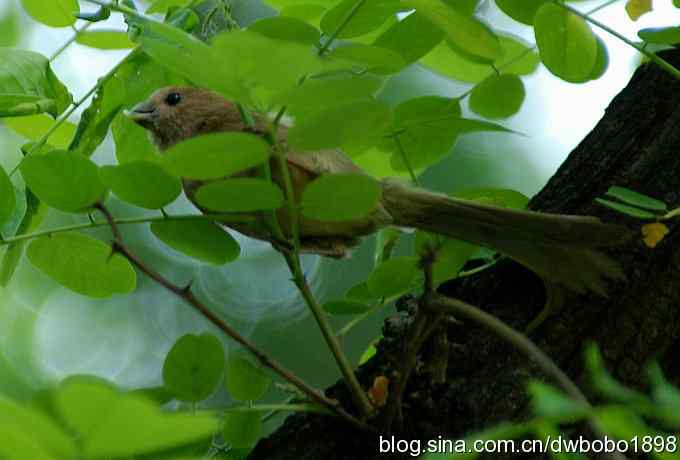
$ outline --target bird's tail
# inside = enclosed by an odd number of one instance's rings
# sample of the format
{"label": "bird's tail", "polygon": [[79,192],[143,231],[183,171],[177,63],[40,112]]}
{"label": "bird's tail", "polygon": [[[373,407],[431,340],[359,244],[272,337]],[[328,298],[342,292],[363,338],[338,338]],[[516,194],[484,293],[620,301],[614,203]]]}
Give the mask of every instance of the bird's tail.
{"label": "bird's tail", "polygon": [[395,225],[415,228],[463,240],[491,248],[514,259],[548,280],[560,283],[578,292],[590,290],[605,295],[605,279],[623,279],[625,276],[617,263],[593,248],[619,245],[629,240],[631,235],[625,227],[603,223],[596,217],[553,214],[514,210],[454,198],[414,188],[394,180],[385,180],[383,184],[383,206],[392,215]]}

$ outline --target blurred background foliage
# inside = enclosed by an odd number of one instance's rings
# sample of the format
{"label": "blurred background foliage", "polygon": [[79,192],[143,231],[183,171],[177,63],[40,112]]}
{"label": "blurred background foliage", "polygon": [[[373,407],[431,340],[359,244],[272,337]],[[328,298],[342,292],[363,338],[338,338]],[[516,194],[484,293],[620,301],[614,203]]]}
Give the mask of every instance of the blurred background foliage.
{"label": "blurred background foliage", "polygon": [[[212,329],[207,323],[170,294],[141,276],[135,293],[97,301],[64,289],[23,259],[11,284],[2,289],[0,304],[0,392],[23,400],[45,385],[73,374],[94,374],[131,388],[159,385],[164,357],[180,335]],[[576,86],[553,77],[543,66],[523,79],[528,93],[520,112],[500,123],[522,135],[502,133],[476,133],[462,136],[448,156],[422,173],[423,186],[448,193],[483,187],[515,189],[529,196],[537,192],[571,150],[597,122],[610,99],[625,85],[640,59],[633,49],[605,34],[598,33],[608,46],[610,63],[603,78]],[[339,378],[334,362],[290,279],[283,259],[266,244],[235,235],[242,247],[242,256],[234,263],[219,268],[193,260],[162,246],[145,225],[125,228],[126,240],[145,261],[179,284],[193,279],[197,294],[208,301],[225,319],[311,383],[323,387]],[[375,238],[368,238],[350,259],[337,261],[308,256],[303,259],[305,274],[321,302],[341,297],[345,291],[367,277],[374,265]],[[52,57],[73,34],[70,28],[47,28],[28,17],[17,0],[0,0],[0,46],[21,47]],[[78,97],[127,54],[127,50],[96,50],[77,43],[60,52],[53,62],[54,71]],[[424,95],[459,96],[473,85],[451,80],[417,64],[390,78],[378,97],[391,104]],[[632,39],[641,27],[676,24],[680,15],[667,0],[633,25],[620,2],[598,12],[595,17]],[[344,340],[349,357],[356,362],[369,343],[377,337],[383,317],[391,311],[391,306],[361,322]],[[482,1],[480,15],[496,29],[534,43],[533,30],[507,18],[490,0]],[[0,164],[9,172],[18,164],[25,138],[0,124]],[[242,26],[276,12],[260,0],[233,0],[233,16]],[[362,166],[377,176],[404,175],[392,169],[386,156],[357,159]],[[42,229],[81,221],[73,215],[50,210]],[[108,138],[93,157],[98,164],[115,164],[113,139]],[[142,210],[112,199],[113,211],[127,216],[142,215]],[[171,212],[189,212],[193,207],[185,200],[172,205]],[[105,27],[126,28],[119,15],[113,15]],[[581,2],[578,7],[584,11],[601,4],[603,0]],[[394,253],[403,252],[412,242],[402,238]],[[111,239],[108,228],[90,232],[104,239]],[[446,73],[446,64],[433,59],[433,66]],[[282,398],[272,390],[266,399],[277,401]],[[213,398],[228,398],[223,390]],[[333,319],[338,328],[346,321]],[[464,115],[472,116],[465,102]],[[80,111],[71,120],[77,122]]]}

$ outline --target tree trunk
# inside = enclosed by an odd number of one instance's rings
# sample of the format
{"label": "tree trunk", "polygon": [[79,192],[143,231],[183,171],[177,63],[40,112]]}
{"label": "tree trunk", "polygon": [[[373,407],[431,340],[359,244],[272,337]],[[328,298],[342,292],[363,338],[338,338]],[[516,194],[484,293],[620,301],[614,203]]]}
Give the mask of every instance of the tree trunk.
{"label": "tree trunk", "polygon": [[[680,235],[673,220],[670,234],[654,249],[647,248],[640,239],[608,253],[620,262],[627,276],[627,282],[611,286],[608,299],[590,295],[567,295],[563,307],[534,332],[533,338],[573,379],[582,383],[583,345],[591,341],[597,342],[608,367],[617,378],[633,386],[644,386],[644,366],[652,358],[660,360],[670,380],[676,383],[680,380],[680,362],[671,358],[680,347],[680,247],[673,249]],[[531,202],[530,207],[538,211],[596,215],[606,221],[627,224],[638,236],[641,223],[599,206],[593,201],[613,185],[628,187],[673,204],[680,204],[680,83],[652,63],[639,68],[629,84],[611,103],[601,121],[573,152],[545,187]],[[404,403],[405,430],[397,437],[426,440],[441,437],[456,439],[504,420],[518,419],[527,414],[525,386],[529,378],[545,378],[527,358],[487,331],[468,323],[448,327],[449,363],[446,384],[434,385],[425,377],[414,373],[406,391]],[[387,458],[378,453],[378,436],[359,433],[336,419],[317,415],[292,415],[274,434],[259,442],[249,459],[329,460]],[[447,284],[439,291],[480,307],[520,330],[540,311],[546,300],[542,280],[512,261],[504,261],[480,275]],[[360,380],[366,388],[376,375],[390,375],[390,358],[399,347],[403,320],[393,319],[386,323],[385,336],[377,356],[359,369]],[[335,385],[327,393],[349,405],[343,385]],[[680,68],[680,50],[673,49],[661,55]]]}

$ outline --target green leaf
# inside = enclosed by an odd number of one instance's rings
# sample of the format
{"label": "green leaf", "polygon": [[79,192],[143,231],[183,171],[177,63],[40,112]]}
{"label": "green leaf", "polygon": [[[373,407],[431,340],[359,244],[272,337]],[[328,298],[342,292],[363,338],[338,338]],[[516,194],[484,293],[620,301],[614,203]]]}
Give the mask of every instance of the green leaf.
{"label": "green leaf", "polygon": [[[477,83],[496,73],[488,64],[482,64],[458,53],[445,43],[441,43],[420,60],[423,64],[433,71],[452,79],[472,83]],[[539,62],[539,56],[523,40],[507,34],[499,35],[500,43],[504,50],[504,55],[492,64],[504,73],[511,73],[517,75],[526,75],[535,71]]]}
{"label": "green leaf", "polygon": [[439,0],[408,0],[403,2],[415,8],[417,12],[429,19],[434,25],[440,28],[445,32],[447,39],[457,47],[474,56],[492,62],[503,56],[504,51],[496,35],[485,25],[474,18],[460,13]]}
{"label": "green leaf", "polygon": [[598,49],[597,39],[584,19],[562,7],[551,3],[546,3],[537,11],[534,22],[535,36],[541,59],[548,70],[563,80],[574,83],[581,83],[589,80],[597,61]]}
{"label": "green leaf", "polygon": [[269,144],[262,138],[253,134],[238,132],[228,132],[204,135],[192,138],[181,142],[172,147],[162,155],[161,165],[169,172],[180,177],[194,179],[216,179],[242,172],[252,167],[262,164],[269,158],[271,150]]}
{"label": "green leaf", "polygon": [[51,27],[65,27],[73,25],[76,20],[76,16],[80,11],[79,5],[77,0],[52,0],[48,1],[40,0],[21,0],[21,3],[26,12],[35,20]]}
{"label": "green leaf", "polygon": [[317,44],[320,38],[320,31],[306,22],[291,17],[281,16],[264,18],[251,23],[248,27],[249,31],[258,33],[272,39],[297,42],[304,44]]}
{"label": "green leaf", "polygon": [[0,43],[0,47],[15,47],[19,41],[21,33],[21,20],[17,8],[11,6],[5,9],[0,19]]}
{"label": "green leaf", "polygon": [[0,225],[4,224],[11,218],[16,206],[16,197],[14,188],[9,177],[3,168],[0,166]]}
{"label": "green leaf", "polygon": [[660,417],[667,423],[676,428],[680,425],[680,390],[668,382],[664,376],[661,367],[655,363],[650,366],[647,372],[651,386],[651,393],[657,409],[660,413]]}
{"label": "green leaf", "polygon": [[217,337],[207,332],[200,335],[189,334],[182,336],[173,346],[168,353],[163,365],[163,381],[165,386],[172,391],[176,398],[183,401],[192,402],[202,401],[212,394],[218,386],[224,371],[225,361],[223,346]]}
{"label": "green leaf", "polygon": [[97,30],[80,32],[77,36],[76,40],[79,44],[93,48],[105,50],[117,50],[134,48],[135,44],[129,39],[127,32],[114,30],[106,30],[101,29]]}
{"label": "green leaf", "polygon": [[181,220],[172,220],[156,221],[151,224],[151,230],[154,235],[170,247],[190,257],[216,265],[222,265],[237,259],[240,253],[240,247],[237,241],[224,229],[213,222],[201,219],[183,219]]}
{"label": "green leaf", "polygon": [[[5,399],[0,399],[0,434],[3,440],[3,445],[0,449],[0,455],[6,458],[16,458],[17,453],[21,452],[23,458],[42,458],[46,459],[67,458],[74,458],[77,454],[75,445],[72,439],[68,436],[51,420],[41,413],[31,408],[19,406],[15,403]],[[17,448],[27,440],[27,451],[21,450],[10,451],[11,447]],[[8,426],[16,428],[16,432],[9,433],[5,431]],[[35,449],[36,453],[42,451],[40,455],[33,457],[30,452]],[[20,433],[28,436],[25,440],[21,438]]]}
{"label": "green leaf", "polygon": [[668,44],[670,45],[680,43],[680,27],[675,26],[673,27],[651,28],[642,29],[638,32],[638,36],[643,40],[649,43],[658,44]]}
{"label": "green leaf", "polygon": [[315,78],[307,79],[304,84],[298,87],[286,96],[286,104],[288,112],[297,115],[312,113],[351,101],[364,99],[369,97],[381,88],[382,82],[379,78],[368,75],[362,76],[342,76],[331,78]]}
{"label": "green leaf", "polygon": [[[3,118],[2,121],[5,125],[26,139],[36,141],[40,139],[56,123],[48,116],[43,114],[30,116],[11,118]],[[50,144],[55,147],[61,149],[67,149],[71,142],[76,132],[76,126],[69,122],[62,122],[49,137]]]}
{"label": "green leaf", "polygon": [[116,147],[116,156],[118,163],[123,164],[138,161],[160,161],[157,150],[151,142],[149,138],[148,133],[145,129],[133,122],[127,117],[119,113],[114,119],[112,125],[112,131],[114,140]]}
{"label": "green leaf", "polygon": [[240,356],[236,356],[229,359],[226,366],[226,387],[232,398],[238,401],[253,401],[262,398],[268,390],[271,383],[271,379],[268,373],[261,368],[251,363],[247,358]]}
{"label": "green leaf", "polygon": [[375,40],[374,45],[391,50],[401,55],[404,60],[404,66],[415,62],[433,49],[444,37],[444,32],[437,27],[432,27],[432,23],[421,14],[415,12],[393,25]]}
{"label": "green leaf", "polygon": [[614,210],[632,217],[642,219],[656,219],[659,215],[636,207],[635,207],[604,199],[600,198],[596,198],[595,201],[600,204]]}
{"label": "green leaf", "polygon": [[54,151],[47,155],[26,157],[21,165],[20,170],[28,186],[36,196],[50,206],[66,212],[75,212],[84,210],[98,201],[104,194],[106,190],[99,177],[97,166],[90,160],[76,153],[65,151]]}
{"label": "green leaf", "polygon": [[384,297],[389,298],[407,292],[413,288],[415,282],[419,276],[418,257],[413,257],[402,256],[398,257],[394,257],[379,265],[369,277],[367,281],[368,287],[371,293],[378,297]]}
{"label": "green leaf", "polygon": [[177,177],[167,174],[158,164],[147,162],[133,162],[118,166],[102,166],[99,171],[102,182],[107,186],[121,199],[132,204],[148,209],[159,209],[174,201],[181,194],[182,186],[180,181]]}
{"label": "green leaf", "polygon": [[354,286],[347,291],[345,295],[345,298],[352,301],[357,301],[361,303],[367,303],[379,300],[379,296],[374,295],[370,290],[366,282],[362,282]]}
{"label": "green leaf", "polygon": [[63,419],[78,432],[77,438],[81,447],[80,455],[85,458],[99,459],[108,458],[128,458],[165,451],[176,447],[185,446],[201,441],[209,442],[210,438],[218,428],[218,420],[210,415],[202,414],[164,412],[151,402],[137,395],[119,393],[109,386],[101,383],[76,381],[65,384],[59,389],[56,398],[56,405]]}
{"label": "green leaf", "polygon": [[103,89],[100,88],[90,106],[86,109],[82,115],[75,134],[68,150],[90,158],[97,148],[104,140],[113,119],[120,110],[120,105],[107,111],[102,108],[104,98]]}
{"label": "green leaf", "polygon": [[616,198],[621,201],[630,205],[649,210],[661,212],[666,212],[668,209],[667,204],[659,200],[623,187],[613,186],[608,189],[606,195]]}
{"label": "green leaf", "polygon": [[376,345],[380,340],[383,336],[380,336],[368,346],[366,350],[362,354],[359,360],[358,366],[360,366],[369,361],[372,357],[376,355],[377,351]]}
{"label": "green leaf", "polygon": [[303,191],[301,202],[302,214],[308,218],[324,221],[346,221],[365,217],[377,209],[380,201],[382,189],[379,182],[369,176],[361,174],[331,174],[322,175],[307,185]]}
{"label": "green leaf", "polygon": [[488,118],[506,118],[513,115],[518,112],[521,107],[526,95],[524,85],[521,79],[515,75],[510,74],[493,75],[475,86],[471,94],[469,102],[471,110],[479,115]]}
{"label": "green leaf", "polygon": [[320,23],[320,19],[327,9],[324,5],[317,3],[310,2],[308,3],[297,3],[286,6],[281,9],[280,14],[281,16],[292,17],[317,25]]}
{"label": "green leaf", "polygon": [[328,36],[334,35],[342,27],[341,31],[335,36],[338,38],[351,38],[361,36],[377,29],[389,18],[393,16],[398,12],[407,9],[402,3],[397,0],[369,0],[361,2],[357,0],[344,0],[326,12],[321,21],[321,30]]}
{"label": "green leaf", "polygon": [[366,71],[381,75],[391,74],[400,71],[406,64],[404,60],[399,53],[389,49],[365,44],[352,44],[337,48],[330,53],[327,57],[329,59],[347,63],[360,68]]}
{"label": "green leaf", "polygon": [[213,211],[224,212],[244,212],[264,210],[272,210],[281,207],[284,203],[283,193],[279,187],[266,180],[251,178],[234,178],[210,183],[199,188],[195,194],[195,200],[198,205]]}
{"label": "green leaf", "polygon": [[17,115],[31,115],[46,112],[55,117],[65,111],[72,102],[72,97],[68,90],[53,72],[47,58],[37,53],[29,51],[9,48],[0,48],[0,117],[7,117]]}
{"label": "green leaf", "polygon": [[344,299],[327,302],[323,305],[323,309],[328,313],[332,315],[355,315],[367,312],[371,309],[371,305],[351,300]]}
{"label": "green leaf", "polygon": [[[422,96],[404,101],[395,108],[395,116],[391,131],[398,134],[398,139],[412,168],[417,170],[435,163],[450,152],[459,134],[453,123],[461,116],[460,106],[457,100],[436,96]],[[382,145],[384,150],[392,152],[392,158],[391,163],[395,170],[402,171],[408,170],[402,154],[394,139],[385,139]]]}
{"label": "green leaf", "polygon": [[535,414],[541,417],[552,418],[564,422],[572,423],[577,421],[588,415],[589,409],[584,403],[567,396],[551,385],[536,381],[532,381],[528,386],[528,390],[532,398],[532,405]]}
{"label": "green leaf", "polygon": [[118,254],[112,254],[112,247],[98,240],[79,233],[64,233],[39,238],[33,241],[28,248],[27,255],[32,264],[56,281],[77,293],[90,297],[103,298],[120,293],[130,293],[135,289],[136,281],[135,272],[130,263],[122,256]]}
{"label": "green leaf", "polygon": [[592,344],[586,350],[586,366],[592,387],[601,395],[611,400],[627,404],[640,404],[644,405],[648,403],[648,399],[644,394],[626,387],[613,378],[606,369],[601,355],[596,345]]}
{"label": "green leaf", "polygon": [[146,11],[147,14],[160,13],[166,13],[170,8],[175,7],[183,7],[191,3],[191,0],[155,0],[149,7]]}
{"label": "green leaf", "polygon": [[262,427],[261,419],[262,415],[259,411],[226,411],[224,419],[223,431],[222,433],[224,441],[228,443],[234,449],[247,448],[254,446],[260,435]]}
{"label": "green leaf", "polygon": [[441,237],[437,235],[432,235],[418,230],[414,243],[416,254],[423,254],[426,245],[436,250],[436,258],[433,267],[433,276],[435,283],[440,283],[457,277],[465,264],[471,257],[479,251],[479,247],[473,244],[459,240]]}
{"label": "green leaf", "polygon": [[602,39],[598,36],[596,36],[598,48],[596,62],[591,74],[589,76],[589,80],[595,80],[600,78],[605,73],[608,68],[609,64],[609,54],[606,45]]}
{"label": "green leaf", "polygon": [[389,126],[392,116],[390,108],[386,105],[373,100],[366,100],[332,107],[302,120],[289,130],[288,139],[290,146],[301,151],[314,151],[326,148],[333,148],[340,147],[345,144],[373,144],[377,143],[382,132]]}
{"label": "green leaf", "polygon": [[596,409],[596,418],[599,426],[601,426],[603,431],[613,438],[630,440],[637,437],[641,439],[645,436],[653,434],[653,432],[643,419],[631,409],[620,406],[605,407]]}
{"label": "green leaf", "polygon": [[515,20],[524,24],[532,26],[534,23],[534,19],[539,8],[550,0],[496,0],[496,4],[502,11]]}

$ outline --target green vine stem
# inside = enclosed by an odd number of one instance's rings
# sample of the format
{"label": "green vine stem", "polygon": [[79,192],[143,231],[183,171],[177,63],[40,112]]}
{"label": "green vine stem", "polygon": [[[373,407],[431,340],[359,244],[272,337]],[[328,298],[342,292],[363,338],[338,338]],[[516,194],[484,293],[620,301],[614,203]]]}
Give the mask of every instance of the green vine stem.
{"label": "green vine stem", "polygon": [[56,59],[71,45],[75,42],[80,34],[88,29],[94,23],[88,22],[83,26],[79,29],[75,29],[72,37],[70,38],[61,46],[49,57],[49,61],[52,62]]}
{"label": "green vine stem", "polygon": [[[172,216],[166,215],[152,217],[134,218],[123,218],[115,219],[114,223],[117,225],[124,225],[150,223],[161,221],[202,220],[208,220],[218,222],[234,222],[245,223],[252,222],[254,219],[250,217],[231,214],[213,214],[209,215],[184,214]],[[9,244],[55,234],[90,229],[109,225],[108,221],[97,221],[91,218],[88,222],[59,227],[28,233],[3,238],[0,242],[0,247]]]}
{"label": "green vine stem", "polygon": [[[552,0],[553,3],[580,17],[586,21],[603,30],[635,49],[668,73],[676,79],[680,80],[680,70],[676,68],[667,61],[660,57],[656,54],[645,49],[644,46],[630,40],[620,33],[601,22],[595,19],[590,16],[591,13],[583,13],[571,6],[558,0]],[[607,2],[604,6],[608,6]]]}
{"label": "green vine stem", "polygon": [[321,56],[329,49],[331,45],[337,38],[342,31],[356,14],[361,7],[366,3],[366,0],[358,0],[354,7],[349,11],[347,15],[339,25],[337,29],[333,32],[323,45],[319,47],[318,55]]}

